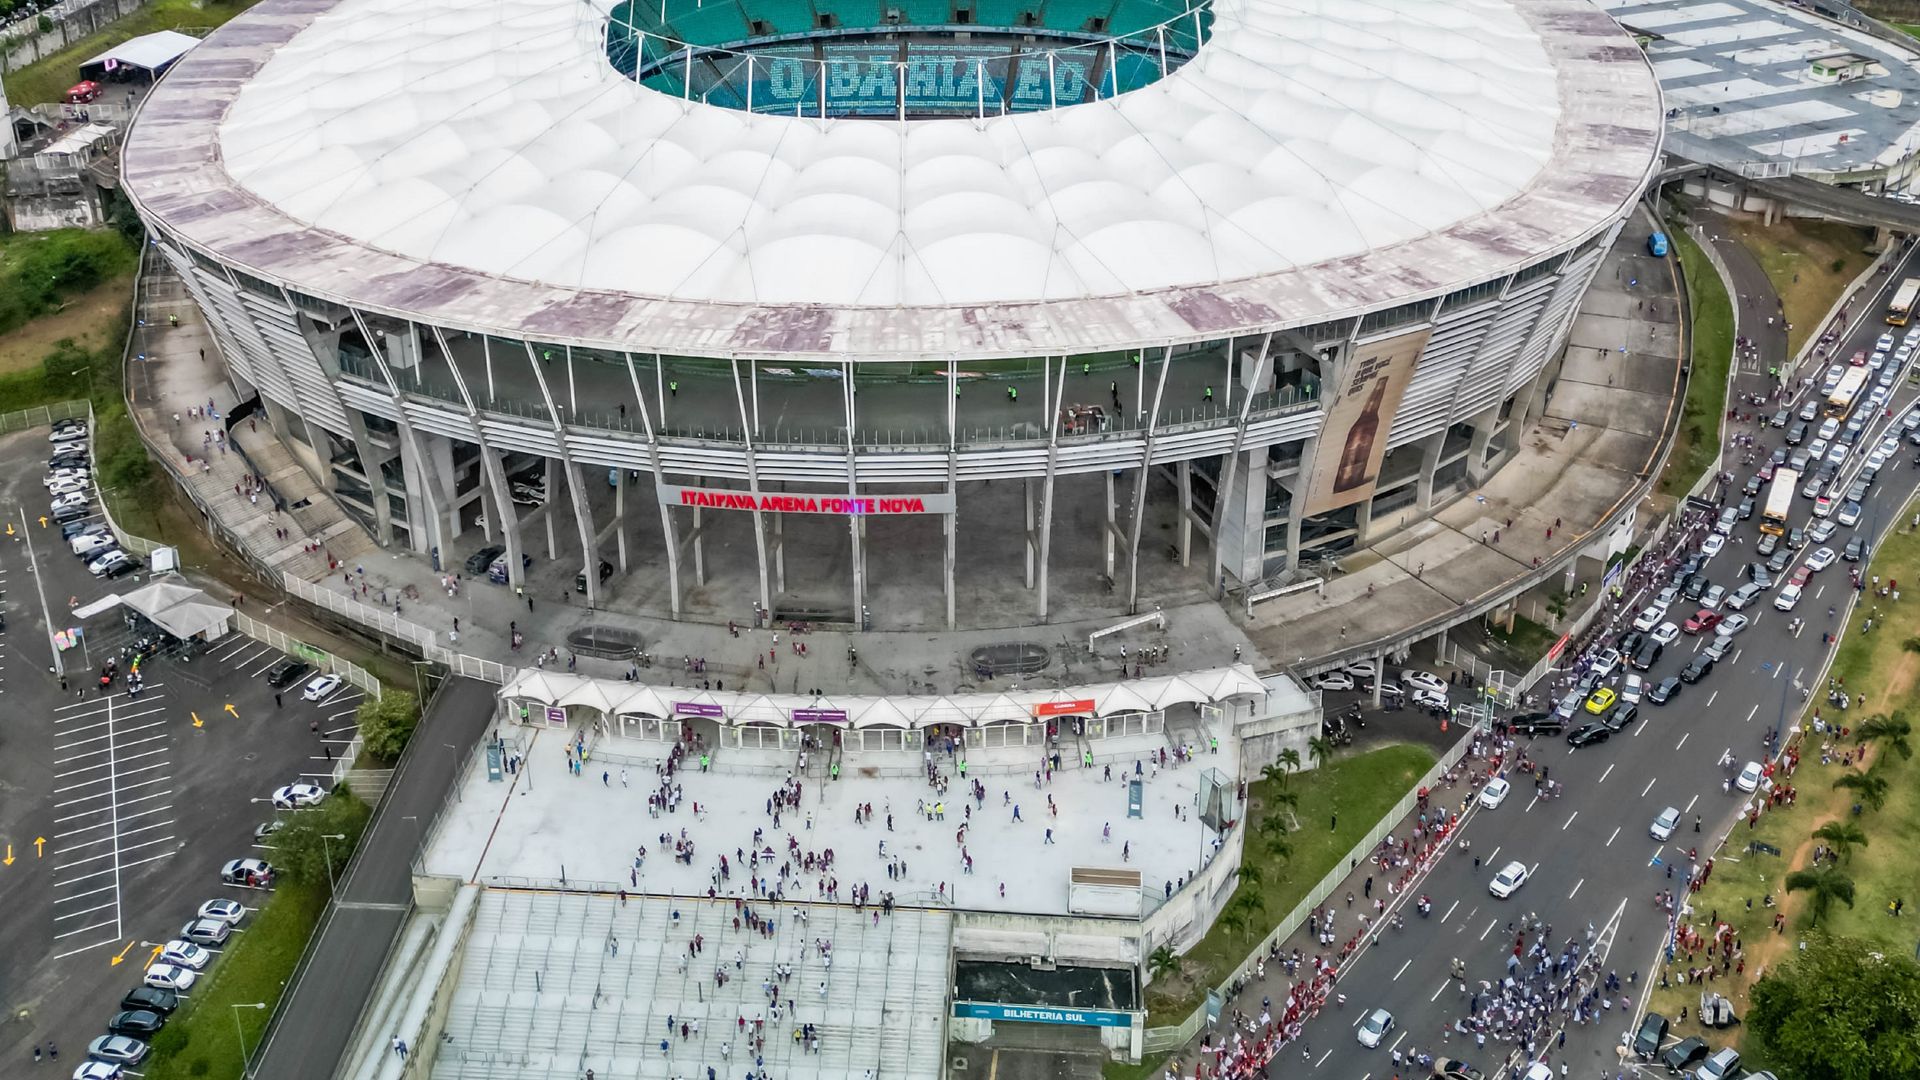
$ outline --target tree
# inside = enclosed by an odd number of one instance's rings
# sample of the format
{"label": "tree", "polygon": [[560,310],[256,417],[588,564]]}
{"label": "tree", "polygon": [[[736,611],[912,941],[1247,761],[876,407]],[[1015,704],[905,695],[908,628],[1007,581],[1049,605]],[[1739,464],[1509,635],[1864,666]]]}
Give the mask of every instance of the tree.
{"label": "tree", "polygon": [[1883,806],[1887,797],[1889,786],[1887,779],[1870,773],[1850,773],[1835,780],[1832,787],[1836,789],[1845,788],[1853,790],[1860,801],[1877,810]]}
{"label": "tree", "polygon": [[379,699],[369,698],[362,701],[357,710],[357,721],[366,751],[373,756],[390,761],[396,760],[410,738],[418,721],[419,714],[417,701],[412,694],[402,691],[386,690]]}
{"label": "tree", "polygon": [[1283,789],[1288,779],[1287,774],[1283,766],[1277,762],[1263,765],[1261,769],[1262,780],[1274,786],[1276,790]]}
{"label": "tree", "polygon": [[289,881],[323,888],[330,882],[329,859],[332,875],[336,876],[344,870],[370,814],[370,808],[343,785],[316,807],[287,815],[284,826],[271,836],[271,862]]}
{"label": "tree", "polygon": [[1857,823],[1850,821],[1832,821],[1823,825],[1813,833],[1814,837],[1824,841],[1849,862],[1853,847],[1869,847],[1869,839],[1866,833]]}
{"label": "tree", "polygon": [[1270,857],[1277,861],[1284,861],[1290,858],[1292,851],[1291,845],[1282,834],[1272,834],[1265,837],[1263,841],[1263,848]]}
{"label": "tree", "polygon": [[1316,736],[1309,739],[1308,746],[1309,755],[1316,768],[1324,766],[1332,757],[1334,753],[1334,747],[1331,741],[1324,736]]}
{"label": "tree", "polygon": [[1854,906],[1855,884],[1849,875],[1836,866],[1829,866],[1791,872],[1785,877],[1785,886],[1788,892],[1809,891],[1809,902],[1814,924],[1818,924],[1834,900],[1843,901],[1849,909]]}
{"label": "tree", "polygon": [[1290,747],[1283,750],[1279,755],[1279,763],[1286,769],[1286,778],[1290,779],[1291,774],[1299,770],[1302,762],[1301,755],[1297,749]]}
{"label": "tree", "polygon": [[1148,958],[1149,971],[1154,978],[1158,979],[1177,969],[1180,961],[1171,948],[1163,944],[1155,949]]}
{"label": "tree", "polygon": [[1240,884],[1257,890],[1264,882],[1264,873],[1258,865],[1244,861],[1234,870]]}
{"label": "tree", "polygon": [[1766,1062],[1784,1080],[1892,1080],[1920,1075],[1920,966],[1902,950],[1882,950],[1866,941],[1815,934],[1804,948],[1772,968],[1751,990],[1747,1025],[1764,1045]]}
{"label": "tree", "polygon": [[1867,719],[1854,730],[1860,742],[1881,741],[1905,759],[1911,759],[1913,752],[1909,739],[1911,726],[1903,711],[1897,711],[1892,716],[1876,715]]}
{"label": "tree", "polygon": [[1910,636],[1902,640],[1902,648],[1906,651],[1911,652],[1920,653],[1920,636]]}

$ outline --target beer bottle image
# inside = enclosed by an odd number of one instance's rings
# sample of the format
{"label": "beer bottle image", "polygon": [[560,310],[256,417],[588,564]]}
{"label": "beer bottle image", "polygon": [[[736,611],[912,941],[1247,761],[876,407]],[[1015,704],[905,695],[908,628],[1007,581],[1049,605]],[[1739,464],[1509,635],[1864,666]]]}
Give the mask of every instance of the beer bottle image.
{"label": "beer bottle image", "polygon": [[1349,429],[1334,479],[1333,492],[1337,494],[1363,487],[1371,480],[1369,467],[1380,424],[1379,416],[1389,380],[1381,378],[1375,381],[1373,388],[1361,412]]}

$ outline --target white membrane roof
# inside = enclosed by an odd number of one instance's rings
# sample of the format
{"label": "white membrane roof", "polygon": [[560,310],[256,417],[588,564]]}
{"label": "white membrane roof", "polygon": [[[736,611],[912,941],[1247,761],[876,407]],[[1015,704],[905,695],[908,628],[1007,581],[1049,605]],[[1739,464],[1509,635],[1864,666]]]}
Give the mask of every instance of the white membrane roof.
{"label": "white membrane roof", "polygon": [[127,187],[167,233],[270,280],[379,311],[517,336],[700,354],[1021,355],[1134,345],[1306,323],[1404,302],[1500,275],[1575,244],[1618,220],[1654,167],[1660,139],[1659,93],[1642,55],[1612,21],[1583,0],[1217,0],[1214,33],[1193,61],[1156,83],[1109,100],[1008,117],[907,121],[756,116],[656,93],[614,72],[599,49],[601,7],[562,0],[268,0],[190,53],[146,103],[125,151]]}

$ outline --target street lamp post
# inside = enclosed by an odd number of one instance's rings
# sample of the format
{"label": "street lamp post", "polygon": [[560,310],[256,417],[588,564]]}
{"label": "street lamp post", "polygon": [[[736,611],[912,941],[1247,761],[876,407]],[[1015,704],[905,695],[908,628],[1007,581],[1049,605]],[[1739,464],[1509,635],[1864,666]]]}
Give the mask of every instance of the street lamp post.
{"label": "street lamp post", "polygon": [[67,373],[67,377],[84,373],[87,378],[89,404],[91,404],[94,393],[94,381],[93,383],[91,364]]}
{"label": "street lamp post", "polygon": [[344,840],[348,838],[343,834],[319,834],[323,844],[323,856],[326,866],[330,888],[330,893],[337,892],[337,884],[335,880],[330,854],[330,846],[327,842],[331,840]]}
{"label": "street lamp post", "polygon": [[236,1030],[243,1062],[243,1077],[250,1079],[253,1075],[244,1040],[244,1031],[241,1025],[238,1010],[247,1009],[264,1010],[268,1008],[267,1004],[263,1002],[234,1004],[230,1007],[235,1010],[232,1014],[236,1025]]}

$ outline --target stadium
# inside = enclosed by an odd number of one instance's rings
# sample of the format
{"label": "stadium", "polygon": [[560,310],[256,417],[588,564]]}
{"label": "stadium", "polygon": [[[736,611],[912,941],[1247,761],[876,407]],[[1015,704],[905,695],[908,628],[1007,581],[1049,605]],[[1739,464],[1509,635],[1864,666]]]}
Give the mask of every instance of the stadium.
{"label": "stadium", "polygon": [[499,576],[520,586],[534,548],[587,594],[589,603],[698,618],[780,617],[893,629],[1004,625],[1195,599],[1348,552],[1418,523],[1510,461],[1550,391],[1579,299],[1658,165],[1662,120],[1657,84],[1632,38],[1586,0],[721,0],[265,0],[191,52],[144,102],[124,149],[123,185],[210,324],[229,373],[303,465],[381,542],[453,567],[497,540]]}

